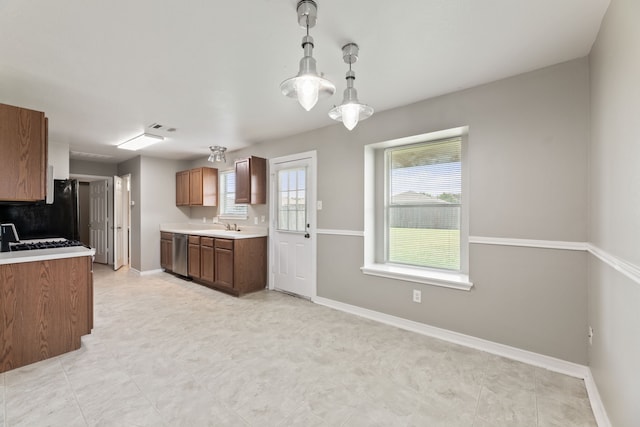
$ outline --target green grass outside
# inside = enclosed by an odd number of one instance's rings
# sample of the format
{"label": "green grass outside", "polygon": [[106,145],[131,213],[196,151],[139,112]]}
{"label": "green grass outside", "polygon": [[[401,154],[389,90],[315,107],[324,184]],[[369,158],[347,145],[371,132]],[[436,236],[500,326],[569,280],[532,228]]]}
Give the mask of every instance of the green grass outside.
{"label": "green grass outside", "polygon": [[460,270],[460,239],[459,230],[407,228],[391,228],[389,238],[389,262],[415,265],[443,269]]}

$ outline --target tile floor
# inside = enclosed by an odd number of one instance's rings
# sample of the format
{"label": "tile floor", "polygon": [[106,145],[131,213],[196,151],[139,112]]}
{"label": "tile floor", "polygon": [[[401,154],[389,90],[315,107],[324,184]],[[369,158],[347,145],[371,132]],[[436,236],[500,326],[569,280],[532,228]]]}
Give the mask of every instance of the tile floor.
{"label": "tile floor", "polygon": [[580,380],[370,321],[275,292],[262,291],[239,299],[163,274],[140,277],[124,270],[115,273],[97,264],[95,270],[95,327],[92,335],[84,337],[82,349],[0,375],[0,426],[120,426],[464,426],[475,427],[562,426],[596,426],[584,386]]}

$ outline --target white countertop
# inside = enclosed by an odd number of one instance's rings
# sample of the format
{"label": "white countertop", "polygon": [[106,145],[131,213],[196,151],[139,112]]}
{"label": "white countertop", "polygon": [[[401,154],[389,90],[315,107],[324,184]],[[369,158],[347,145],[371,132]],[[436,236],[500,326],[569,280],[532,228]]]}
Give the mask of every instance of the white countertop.
{"label": "white countertop", "polygon": [[268,236],[268,230],[266,227],[244,226],[239,226],[240,231],[227,230],[223,229],[219,224],[178,223],[177,223],[160,224],[160,231],[172,233],[221,238],[230,239],[242,239],[264,237]]}
{"label": "white countertop", "polygon": [[0,265],[7,264],[21,263],[39,261],[78,257],[95,255],[95,249],[91,249],[81,246],[77,247],[69,247],[45,249],[39,249],[9,252],[0,252]]}

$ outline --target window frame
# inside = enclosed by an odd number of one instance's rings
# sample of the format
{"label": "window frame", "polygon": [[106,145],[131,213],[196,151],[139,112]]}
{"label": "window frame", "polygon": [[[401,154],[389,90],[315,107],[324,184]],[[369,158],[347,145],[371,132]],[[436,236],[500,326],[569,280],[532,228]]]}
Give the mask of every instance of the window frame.
{"label": "window frame", "polygon": [[[384,211],[384,229],[383,233],[384,243],[384,264],[413,268],[422,268],[449,273],[460,273],[463,271],[462,254],[462,219],[460,219],[458,244],[459,248],[459,269],[451,269],[439,268],[431,266],[423,266],[407,263],[393,262],[389,260],[390,256],[390,228],[389,224],[390,208],[399,205],[394,205],[391,201],[391,163],[390,165],[391,151],[423,147],[434,144],[445,143],[449,141],[460,140],[461,180],[463,175],[462,166],[462,137],[458,136],[456,137],[446,138],[424,141],[415,143],[396,145],[384,148],[382,154],[384,157],[384,197],[383,201]],[[460,203],[454,205],[460,206],[460,212],[462,213],[464,197],[463,187],[461,190],[461,198]],[[413,207],[424,206],[429,206],[429,204],[417,204]]]}
{"label": "window frame", "polygon": [[218,195],[218,219],[239,220],[244,220],[248,219],[248,204],[233,204],[234,207],[244,207],[244,214],[239,214],[229,213],[225,212],[228,206],[226,202],[226,198],[227,194],[225,186],[226,182],[226,176],[231,174],[235,177],[235,169],[230,169],[226,171],[220,171],[218,175],[219,186],[218,187],[219,194]]}
{"label": "window frame", "polygon": [[[364,151],[364,261],[361,270],[363,274],[389,278],[409,282],[419,283],[469,291],[474,286],[469,277],[469,209],[468,136],[469,127],[465,126],[446,130],[427,133],[366,145]],[[385,236],[386,222],[386,208],[385,203],[387,183],[384,152],[387,148],[414,145],[454,138],[461,137],[461,151],[462,191],[460,227],[460,271],[444,270],[433,268],[391,263],[386,263],[386,240]]]}

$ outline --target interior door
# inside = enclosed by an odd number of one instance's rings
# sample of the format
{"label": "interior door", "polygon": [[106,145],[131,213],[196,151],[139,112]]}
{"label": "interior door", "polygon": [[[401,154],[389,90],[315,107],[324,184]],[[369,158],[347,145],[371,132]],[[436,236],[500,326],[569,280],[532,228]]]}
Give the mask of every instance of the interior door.
{"label": "interior door", "polygon": [[107,232],[108,223],[107,206],[107,192],[108,180],[90,182],[90,246],[95,249],[95,262],[106,264],[108,263],[108,248],[107,241],[108,237]]}
{"label": "interior door", "polygon": [[125,238],[123,230],[124,215],[123,209],[124,205],[123,200],[124,195],[123,186],[123,179],[117,176],[114,176],[114,190],[113,194],[114,200],[113,206],[114,210],[113,231],[114,253],[114,270],[118,270],[120,268],[126,263],[125,258]]}
{"label": "interior door", "polygon": [[316,296],[315,254],[316,250],[315,237],[315,213],[313,200],[315,200],[315,152],[306,155],[290,156],[286,158],[275,159],[271,162],[272,182],[272,219],[273,225],[271,278],[272,278],[271,288],[311,299]]}

